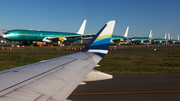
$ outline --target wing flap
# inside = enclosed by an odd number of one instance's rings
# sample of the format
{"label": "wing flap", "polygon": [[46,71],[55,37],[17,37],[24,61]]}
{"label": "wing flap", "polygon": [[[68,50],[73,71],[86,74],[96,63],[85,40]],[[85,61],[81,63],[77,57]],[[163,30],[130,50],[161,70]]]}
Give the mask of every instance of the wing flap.
{"label": "wing flap", "polygon": [[[41,95],[38,93],[34,92],[21,89],[19,90],[17,90],[14,92],[7,94],[6,97],[20,99],[26,101],[33,101],[35,97],[36,98],[37,98]],[[12,101],[14,101],[13,99]]]}

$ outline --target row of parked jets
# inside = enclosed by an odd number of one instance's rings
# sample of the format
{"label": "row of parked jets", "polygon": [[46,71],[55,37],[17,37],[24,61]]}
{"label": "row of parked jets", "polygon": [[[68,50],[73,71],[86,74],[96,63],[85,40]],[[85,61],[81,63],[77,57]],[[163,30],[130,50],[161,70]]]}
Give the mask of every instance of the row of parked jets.
{"label": "row of parked jets", "polygon": [[[102,28],[90,41],[83,50],[77,53],[72,54],[60,57],[31,64],[11,69],[0,72],[0,101],[73,101],[66,98],[73,92],[78,85],[84,85],[91,81],[96,81],[110,79],[114,76],[98,71],[92,69],[97,66],[100,61],[108,52],[110,42],[112,39],[112,35],[116,21],[114,20],[105,24]],[[20,38],[25,38],[22,40],[34,40],[34,38],[39,41],[50,41],[54,38],[62,37],[65,39],[72,38],[72,36],[79,36],[84,37],[84,35],[81,35],[79,30],[77,33],[52,32],[46,31],[22,30],[12,30],[5,33],[4,37],[8,39],[16,40],[20,40]],[[60,37],[59,33],[63,33]]]}
{"label": "row of parked jets", "polygon": [[[66,32],[57,32],[49,31],[31,30],[26,30],[20,29],[10,30],[4,33],[3,37],[6,39],[7,39],[14,42],[15,41],[29,42],[31,43],[42,42],[49,43],[58,42],[58,44],[63,44],[66,42],[74,42],[78,40],[93,39],[91,38],[97,34],[84,34],[84,32],[87,20],[84,20],[81,26],[78,31],[74,33]],[[126,30],[124,35],[123,36],[117,35],[112,35],[111,39],[111,43],[114,44],[150,44],[159,44],[174,43],[176,44],[180,42],[179,37],[178,35],[178,40],[173,40],[171,37],[170,39],[170,35],[168,32],[168,40],[167,37],[167,33],[165,34],[165,38],[156,38],[152,39],[152,29],[150,32],[149,37],[139,37],[127,38],[129,29],[129,25]]]}
{"label": "row of parked jets", "polygon": [[[93,69],[99,62],[108,52],[109,45],[116,21],[115,20],[107,22],[104,26],[91,40],[85,47],[82,51],[72,54],[60,57],[31,64],[11,69],[0,72],[0,101],[73,101],[66,98],[74,91],[74,89],[79,85],[84,85],[91,81],[97,81],[101,80],[112,79],[113,77],[112,75],[104,73],[99,71],[93,70]],[[3,36],[6,38],[11,38],[13,34],[14,39],[19,39],[18,37],[30,36],[34,38],[40,38],[42,39],[49,37],[51,35],[55,35],[60,33],[64,33],[61,35],[66,35],[67,33],[59,32],[34,31],[24,30],[13,30],[8,32]],[[69,36],[76,35],[78,36],[80,34],[74,33],[69,33],[68,32]],[[24,40],[29,40],[25,38]],[[50,35],[48,36],[46,37],[46,35]],[[52,37],[49,38],[52,39]],[[67,36],[62,36],[65,37]]]}

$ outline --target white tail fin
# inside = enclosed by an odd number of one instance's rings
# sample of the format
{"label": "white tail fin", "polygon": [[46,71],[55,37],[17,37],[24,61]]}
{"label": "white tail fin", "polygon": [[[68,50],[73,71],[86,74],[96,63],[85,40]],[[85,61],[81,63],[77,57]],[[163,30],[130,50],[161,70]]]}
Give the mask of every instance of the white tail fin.
{"label": "white tail fin", "polygon": [[124,37],[127,37],[128,35],[129,26],[127,26],[126,33],[125,31]]}
{"label": "white tail fin", "polygon": [[152,30],[150,30],[149,38],[152,38]]}
{"label": "white tail fin", "polygon": [[177,35],[178,41],[179,39],[179,35]]}
{"label": "white tail fin", "polygon": [[78,31],[79,32],[75,32],[78,34],[82,34],[83,36],[86,24],[86,21],[88,20],[84,20],[81,26]]}
{"label": "white tail fin", "polygon": [[168,32],[168,40],[170,40],[170,34]]}
{"label": "white tail fin", "polygon": [[167,37],[167,33],[165,33],[165,35],[164,39],[168,38]]}

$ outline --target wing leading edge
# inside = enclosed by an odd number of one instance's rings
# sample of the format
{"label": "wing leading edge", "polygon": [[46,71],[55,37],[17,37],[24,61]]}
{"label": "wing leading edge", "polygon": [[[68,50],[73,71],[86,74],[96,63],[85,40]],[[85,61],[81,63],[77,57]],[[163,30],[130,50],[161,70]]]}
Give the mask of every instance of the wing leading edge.
{"label": "wing leading edge", "polygon": [[0,73],[0,101],[65,101],[67,98],[78,85],[86,76],[97,64],[104,56],[106,54],[107,54],[110,41],[113,32],[114,26],[116,21],[109,21],[94,37],[85,48],[85,49],[78,53],[73,54],[61,57],[60,57],[46,61],[36,63],[29,65],[24,66],[1,72]]}

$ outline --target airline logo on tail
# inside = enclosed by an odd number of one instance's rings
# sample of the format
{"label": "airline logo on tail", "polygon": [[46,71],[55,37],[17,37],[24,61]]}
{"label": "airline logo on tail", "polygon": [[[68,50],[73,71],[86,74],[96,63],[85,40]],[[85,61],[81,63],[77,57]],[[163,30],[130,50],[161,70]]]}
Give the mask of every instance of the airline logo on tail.
{"label": "airline logo on tail", "polygon": [[91,52],[96,54],[101,57],[104,57],[108,52],[109,45],[112,35],[114,27],[116,21],[114,19],[113,21],[109,21],[93,38],[86,46],[84,50],[81,51],[83,52],[87,52],[85,51],[90,52]]}

